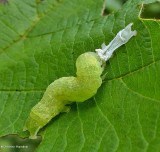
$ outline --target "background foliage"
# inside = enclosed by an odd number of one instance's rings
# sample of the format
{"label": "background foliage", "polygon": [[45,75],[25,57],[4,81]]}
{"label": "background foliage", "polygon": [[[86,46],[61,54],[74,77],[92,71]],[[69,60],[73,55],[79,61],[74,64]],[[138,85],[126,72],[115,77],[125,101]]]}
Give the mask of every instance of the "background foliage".
{"label": "background foliage", "polygon": [[[134,22],[134,28],[138,32],[137,36],[130,41],[124,46],[118,49],[113,58],[107,64],[105,71],[107,73],[106,80],[93,98],[81,104],[72,104],[70,113],[65,113],[53,119],[40,133],[42,137],[42,141],[35,151],[40,152],[57,152],[64,151],[73,152],[78,151],[89,152],[107,152],[117,151],[126,152],[142,152],[146,151],[151,152],[156,152],[160,151],[160,119],[159,115],[160,103],[160,52],[159,54],[160,43],[158,43],[160,36],[160,23],[158,19],[147,19],[147,13],[142,13],[142,2],[144,5],[157,1],[155,0],[128,0],[127,2],[119,3],[114,9],[108,8],[107,1],[99,0],[72,0],[68,1],[64,0],[26,0],[12,0],[8,1],[2,0],[0,6],[0,106],[0,135],[16,134],[22,137],[28,137],[28,133],[22,131],[26,119],[32,107],[39,101],[48,85],[56,79],[65,76],[75,75],[76,70],[75,65],[76,58],[81,54],[88,51],[93,51],[101,46],[102,42],[108,43],[112,40],[118,31],[122,29],[128,24]],[[30,145],[28,151],[34,151]],[[155,6],[160,6],[158,1]]]}

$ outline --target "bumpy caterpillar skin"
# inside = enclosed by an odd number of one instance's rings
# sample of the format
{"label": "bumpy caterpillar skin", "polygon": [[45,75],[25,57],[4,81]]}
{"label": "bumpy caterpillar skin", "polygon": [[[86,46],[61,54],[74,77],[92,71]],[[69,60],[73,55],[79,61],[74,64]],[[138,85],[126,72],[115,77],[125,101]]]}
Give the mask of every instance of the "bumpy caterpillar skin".
{"label": "bumpy caterpillar skin", "polygon": [[40,129],[41,128],[47,124],[50,120],[61,112],[67,111],[69,110],[67,105],[73,102],[82,102],[90,98],[94,95],[96,94],[98,88],[101,86],[102,82],[101,75],[103,71],[102,63],[101,60],[97,54],[92,52],[88,52],[83,54],[78,57],[76,63],[77,73],[77,77],[63,77],[59,79],[56,80],[48,86],[40,102],[32,108],[29,116],[26,122],[24,130],[28,130],[30,133],[30,138],[34,139]]}

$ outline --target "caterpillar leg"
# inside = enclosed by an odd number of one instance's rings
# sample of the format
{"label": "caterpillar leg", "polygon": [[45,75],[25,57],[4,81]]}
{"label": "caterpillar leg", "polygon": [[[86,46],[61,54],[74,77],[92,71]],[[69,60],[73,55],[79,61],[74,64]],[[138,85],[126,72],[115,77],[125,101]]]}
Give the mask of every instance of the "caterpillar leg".
{"label": "caterpillar leg", "polygon": [[64,107],[61,112],[65,112],[68,113],[70,111],[71,107],[69,106],[64,106]]}
{"label": "caterpillar leg", "polygon": [[103,82],[105,80],[108,73],[109,72],[105,72],[101,77]]}

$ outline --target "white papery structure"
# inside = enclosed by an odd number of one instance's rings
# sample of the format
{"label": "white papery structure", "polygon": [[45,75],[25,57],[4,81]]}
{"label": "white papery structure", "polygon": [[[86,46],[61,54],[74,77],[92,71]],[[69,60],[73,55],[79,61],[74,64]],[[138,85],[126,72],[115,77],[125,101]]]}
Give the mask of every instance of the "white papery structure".
{"label": "white papery structure", "polygon": [[134,23],[130,23],[130,24],[126,26],[123,30],[119,31],[116,36],[107,46],[103,43],[102,45],[102,49],[97,49],[95,50],[99,56],[103,61],[106,61],[110,59],[114,51],[122,45],[126,43],[134,36],[136,36],[137,32],[138,31],[133,30],[135,31],[132,31],[131,27],[133,24]]}

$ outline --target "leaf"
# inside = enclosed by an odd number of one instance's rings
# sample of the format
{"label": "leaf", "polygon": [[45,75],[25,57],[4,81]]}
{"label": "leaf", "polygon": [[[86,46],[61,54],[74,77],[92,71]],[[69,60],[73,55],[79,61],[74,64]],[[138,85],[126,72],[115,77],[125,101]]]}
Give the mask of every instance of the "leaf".
{"label": "leaf", "polygon": [[[52,120],[40,133],[43,139],[36,152],[77,151],[113,152],[118,151],[127,152],[131,151],[136,152],[140,152],[144,151],[153,152],[160,151],[160,120],[159,116],[160,102],[160,55],[159,51],[160,45],[159,41],[160,35],[160,20],[149,20],[140,18],[139,14],[141,7],[142,0],[129,0],[124,4],[122,9],[115,13],[108,16],[102,16],[103,7],[103,1],[81,0],[74,0],[70,1],[62,0],[35,1],[29,0],[18,0],[10,1],[0,5],[0,69],[0,125],[0,135],[4,136],[8,134],[17,134],[21,136],[29,136],[22,132],[25,121],[31,109],[41,98],[47,86],[56,79],[65,76],[75,75],[76,70],[75,65],[76,58],[82,53],[100,48],[103,42],[109,43],[114,37],[118,31],[122,29],[129,23],[134,22],[134,28],[138,33],[136,37],[132,38],[126,45],[121,47],[117,51],[107,64],[105,71],[108,73],[105,81],[94,97],[83,103],[77,104],[73,104],[70,112],[62,114]],[[150,3],[157,0],[148,0],[143,3]]]}

